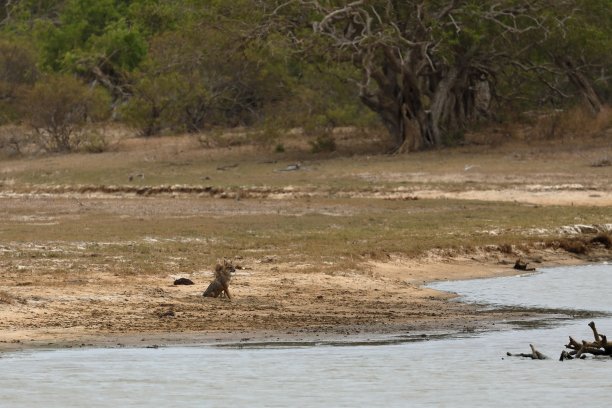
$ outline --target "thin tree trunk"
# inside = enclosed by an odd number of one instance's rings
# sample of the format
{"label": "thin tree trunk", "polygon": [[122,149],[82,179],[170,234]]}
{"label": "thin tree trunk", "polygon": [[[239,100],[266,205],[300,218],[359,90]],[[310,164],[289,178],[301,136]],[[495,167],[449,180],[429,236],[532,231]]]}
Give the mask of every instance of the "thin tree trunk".
{"label": "thin tree trunk", "polygon": [[600,112],[603,106],[603,102],[593,87],[591,82],[584,74],[577,70],[572,60],[568,57],[556,57],[557,64],[564,70],[570,81],[579,91],[583,96],[594,114],[596,114]]}
{"label": "thin tree trunk", "polygon": [[452,96],[452,89],[456,82],[459,75],[459,71],[456,67],[451,67],[448,72],[439,83],[437,88],[435,91],[431,108],[431,132],[434,145],[439,146],[442,142],[441,131],[440,126],[445,117],[447,118],[453,115],[451,104],[449,103]]}

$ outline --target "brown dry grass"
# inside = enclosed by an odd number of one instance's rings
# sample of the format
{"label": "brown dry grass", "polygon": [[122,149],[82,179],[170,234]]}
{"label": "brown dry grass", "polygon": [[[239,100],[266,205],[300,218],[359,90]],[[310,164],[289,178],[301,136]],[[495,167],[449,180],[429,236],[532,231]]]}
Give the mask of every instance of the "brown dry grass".
{"label": "brown dry grass", "polygon": [[608,249],[612,249],[612,240],[609,233],[599,233],[594,236],[583,236],[555,239],[548,239],[546,242],[546,246],[556,249],[562,249],[568,252],[579,255],[589,254],[589,252],[602,246]]}

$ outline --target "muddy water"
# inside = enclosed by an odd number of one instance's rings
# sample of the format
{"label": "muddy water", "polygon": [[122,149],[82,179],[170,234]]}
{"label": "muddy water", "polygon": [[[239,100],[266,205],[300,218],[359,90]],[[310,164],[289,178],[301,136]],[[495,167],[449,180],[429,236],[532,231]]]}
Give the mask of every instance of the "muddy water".
{"label": "muddy water", "polygon": [[[336,347],[332,346],[229,348],[207,346],[148,349],[93,349],[19,352],[0,356],[0,407],[171,407],[236,406],[263,407],[412,406],[487,407],[544,406],[567,407],[580,405],[601,406],[608,405],[612,391],[612,359],[559,362],[555,359],[539,361],[505,357],[505,351],[527,352],[529,342],[553,358],[558,356],[569,333],[579,338],[589,338],[591,334],[584,320],[563,321],[551,329],[521,330],[469,335],[465,337],[379,346]],[[470,301],[533,305],[572,308],[564,299],[570,299],[583,308],[612,312],[608,290],[612,283],[612,264],[568,269],[551,269],[529,277],[445,283],[447,289],[465,293]],[[585,278],[597,276],[598,285],[585,287],[576,284],[576,273]],[[597,318],[600,332],[612,334],[612,318]]]}

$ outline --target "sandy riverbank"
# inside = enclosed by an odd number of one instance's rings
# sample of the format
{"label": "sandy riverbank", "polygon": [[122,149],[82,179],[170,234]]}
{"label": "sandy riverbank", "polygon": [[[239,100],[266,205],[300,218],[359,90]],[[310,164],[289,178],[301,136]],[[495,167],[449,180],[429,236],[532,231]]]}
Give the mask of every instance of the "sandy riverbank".
{"label": "sandy riverbank", "polygon": [[[483,278],[519,273],[511,267],[516,255],[479,251],[468,256],[458,255],[448,259],[433,253],[419,259],[400,259],[369,263],[366,273],[334,276],[322,273],[301,273],[289,265],[269,261],[241,260],[244,269],[239,270],[232,285],[234,300],[202,298],[201,293],[208,279],[204,276],[195,278],[197,284],[192,286],[173,286],[171,278],[151,277],[126,285],[124,280],[110,276],[98,277],[98,283],[79,284],[78,288],[24,285],[19,287],[20,299],[30,299],[26,302],[14,301],[0,309],[0,316],[5,325],[0,335],[0,351],[45,348],[96,346],[109,347],[129,346],[147,347],[155,345],[239,343],[278,341],[288,342],[373,341],[403,336],[427,336],[500,328],[506,322],[543,316],[541,311],[509,310],[493,311],[452,301],[452,295],[422,287],[425,282],[437,280]],[[537,268],[585,262],[563,252],[549,250],[531,252],[526,259],[535,259]]]}

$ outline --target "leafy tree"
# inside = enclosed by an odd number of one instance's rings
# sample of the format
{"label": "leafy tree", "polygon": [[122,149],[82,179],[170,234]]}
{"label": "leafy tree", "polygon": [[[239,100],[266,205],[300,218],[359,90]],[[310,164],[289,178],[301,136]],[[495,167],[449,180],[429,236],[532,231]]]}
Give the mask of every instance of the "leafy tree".
{"label": "leafy tree", "polygon": [[121,113],[125,122],[138,130],[141,136],[149,137],[160,134],[163,129],[175,121],[175,117],[172,113],[177,100],[181,97],[184,87],[180,77],[174,73],[160,73],[156,75],[146,71],[134,73],[131,77],[133,83],[130,87],[132,95],[128,101],[121,109]]}
{"label": "leafy tree", "polygon": [[28,45],[16,40],[4,39],[0,41],[0,124],[10,120],[16,119],[17,110],[15,102],[19,94],[27,87],[34,83],[38,74],[35,64],[35,56],[33,51]]}
{"label": "leafy tree", "polygon": [[[565,16],[564,24],[558,24],[542,45],[540,52],[547,54],[561,74],[566,76],[573,88],[581,95],[593,112],[601,112],[605,96],[610,97],[609,71],[612,66],[612,2],[608,0],[579,0],[572,2],[563,9],[555,11],[558,15]],[[560,96],[567,97],[562,90],[557,89]]]}
{"label": "leafy tree", "polygon": [[34,129],[37,143],[48,152],[67,152],[77,150],[84,139],[83,128],[87,123],[107,119],[110,107],[108,96],[100,88],[92,89],[73,77],[66,75],[48,75],[38,82],[30,89],[22,95],[20,103],[22,114],[28,125]]}
{"label": "leafy tree", "polygon": [[36,22],[41,20],[56,21],[64,4],[65,0],[14,0],[0,2],[0,26],[8,31],[23,33],[28,33],[33,29]]}
{"label": "leafy tree", "polygon": [[271,58],[271,52],[248,35],[256,28],[254,15],[246,16],[248,9],[232,4],[210,2],[209,8],[196,8],[199,14],[188,23],[176,30],[160,33],[151,39],[148,57],[141,66],[131,77],[133,97],[125,108],[126,117],[135,125],[140,128],[143,135],[157,134],[164,128],[184,129],[192,133],[212,126],[233,126],[254,124],[266,104],[280,98],[284,92],[282,74]]}
{"label": "leafy tree", "polygon": [[48,20],[38,22],[37,35],[41,50],[43,65],[54,71],[78,73],[86,79],[99,81],[109,89],[116,97],[125,96],[125,75],[140,64],[147,52],[147,41],[135,25],[129,20],[127,3],[119,0],[66,0],[57,24]]}
{"label": "leafy tree", "polygon": [[142,134],[153,135],[165,130],[194,132],[216,126],[261,125],[264,129],[298,127],[321,134],[336,126],[372,124],[376,118],[386,126],[396,150],[412,151],[442,145],[474,123],[492,118],[494,106],[529,108],[550,102],[556,107],[582,97],[596,113],[610,97],[609,68],[612,64],[612,8],[609,0],[498,0],[487,2],[472,0],[233,0],[22,0],[0,3],[0,112],[5,120],[18,120],[14,99],[31,87],[39,72],[72,73],[93,87],[100,84],[111,92],[114,106],[122,106],[120,118],[139,128]]}
{"label": "leafy tree", "polygon": [[[572,29],[559,11],[575,5],[577,0],[546,1],[518,0],[500,0],[493,2],[469,0],[434,0],[430,1],[360,0],[349,2],[329,0],[297,0],[283,3],[275,11],[275,15],[284,15],[290,23],[301,13],[311,13],[315,33],[328,40],[327,52],[333,52],[337,59],[354,64],[361,72],[361,79],[356,83],[361,101],[379,115],[393,139],[397,150],[411,151],[442,145],[445,139],[478,118],[490,116],[491,101],[502,80],[520,72],[540,72],[541,63],[532,57],[549,58],[546,54],[536,50],[556,31]],[[322,49],[310,48],[318,53]]]}

